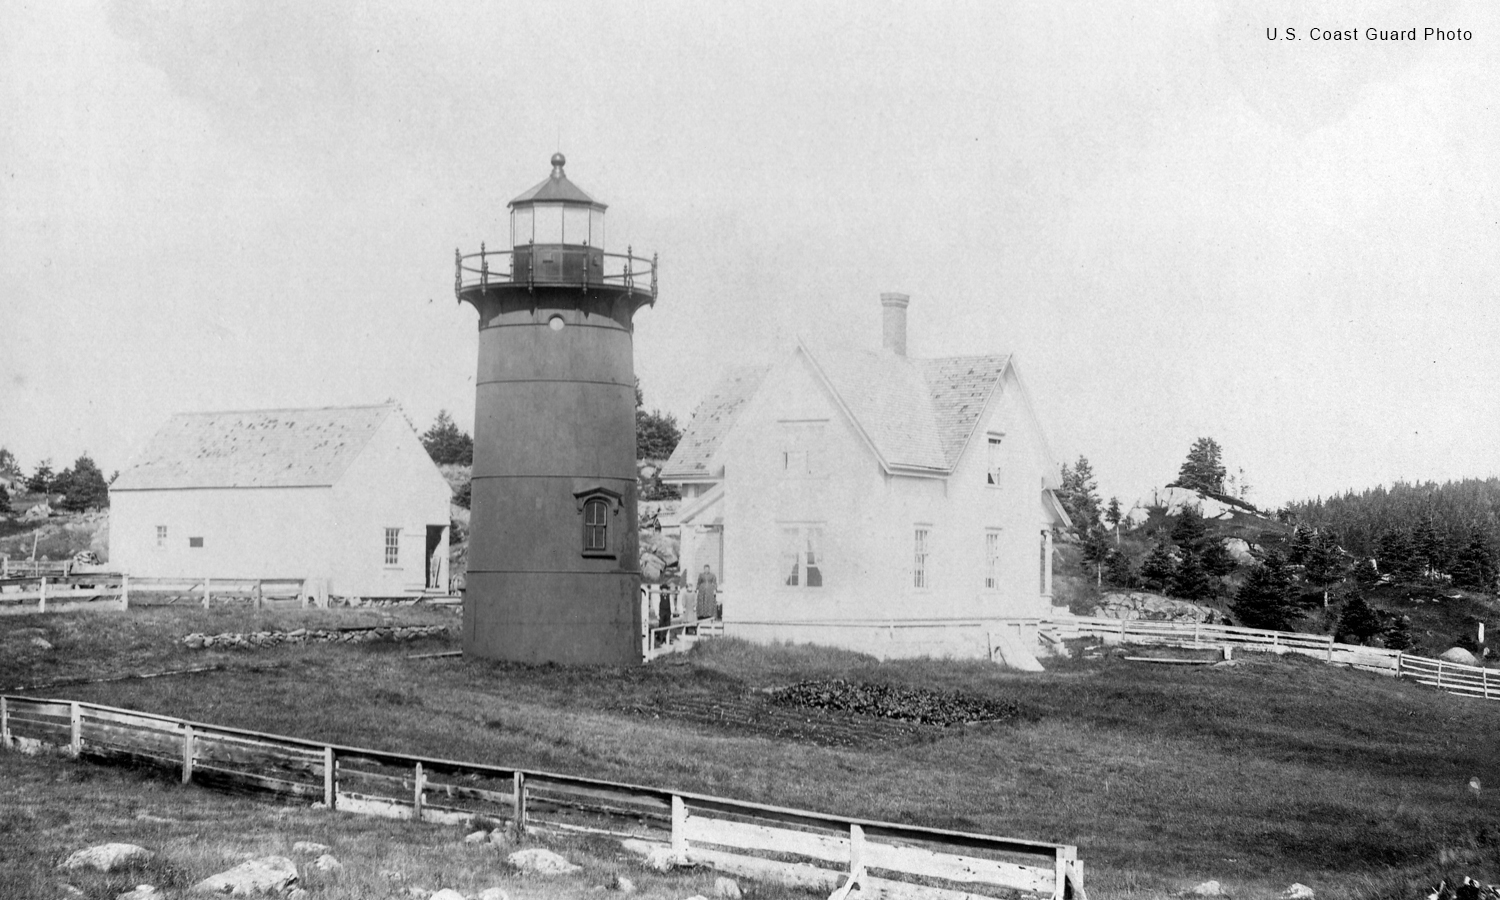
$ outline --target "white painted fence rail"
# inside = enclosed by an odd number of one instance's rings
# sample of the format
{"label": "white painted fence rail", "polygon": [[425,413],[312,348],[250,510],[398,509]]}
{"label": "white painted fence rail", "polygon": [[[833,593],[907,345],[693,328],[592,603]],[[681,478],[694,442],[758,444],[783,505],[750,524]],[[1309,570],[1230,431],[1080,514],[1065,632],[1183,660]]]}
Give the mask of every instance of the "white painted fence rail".
{"label": "white painted fence rail", "polygon": [[1199,623],[1174,623],[1148,620],[1093,617],[1060,617],[1043,620],[1041,628],[1057,640],[1081,637],[1097,637],[1108,642],[1167,645],[1188,648],[1233,646],[1253,651],[1302,654],[1328,662],[1409,679],[1460,695],[1500,701],[1500,670],[1410,655],[1401,651],[1336,643],[1331,635],[1315,635]]}
{"label": "white painted fence rail", "polygon": [[1086,900],[1076,846],[861,820],[728,799],[564,775],[339,746],[73,701],[0,695],[0,745],[32,753],[50,745],[76,757],[142,763],[180,773],[181,781],[223,790],[269,793],[323,804],[330,809],[411,820],[468,825],[477,816],[514,822],[518,829],[600,833],[626,838],[627,847],[669,846],[680,863],[699,863],[750,877],[842,892],[858,885],[865,896],[885,900],[976,900],[1019,892],[1062,900]]}

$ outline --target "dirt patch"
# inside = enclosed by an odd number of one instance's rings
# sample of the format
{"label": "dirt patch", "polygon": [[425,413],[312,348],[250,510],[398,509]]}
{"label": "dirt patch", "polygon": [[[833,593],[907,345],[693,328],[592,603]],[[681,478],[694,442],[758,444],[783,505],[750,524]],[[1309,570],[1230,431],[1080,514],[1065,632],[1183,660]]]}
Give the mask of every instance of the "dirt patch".
{"label": "dirt patch", "polygon": [[933,739],[941,730],[912,723],[872,719],[847,712],[790,707],[776,704],[769,693],[731,693],[720,697],[691,696],[630,703],[617,710],[637,716],[685,721],[734,732],[780,740],[802,741],[822,746],[864,749],[881,748]]}
{"label": "dirt patch", "polygon": [[840,680],[806,681],[773,691],[770,695],[771,703],[784,707],[838,711],[929,726],[949,727],[955,725],[1010,721],[1022,716],[1020,704],[960,692],[898,686],[882,683],[857,683]]}

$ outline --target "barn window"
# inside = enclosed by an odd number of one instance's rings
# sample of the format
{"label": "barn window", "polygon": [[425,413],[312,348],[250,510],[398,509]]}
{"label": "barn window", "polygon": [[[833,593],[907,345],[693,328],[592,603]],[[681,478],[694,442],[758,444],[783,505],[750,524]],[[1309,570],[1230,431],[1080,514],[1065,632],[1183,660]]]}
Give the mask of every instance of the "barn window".
{"label": "barn window", "polygon": [[384,565],[389,566],[399,566],[399,552],[400,528],[384,528]]}
{"label": "barn window", "polygon": [[584,505],[583,528],[583,553],[603,553],[608,551],[608,522],[609,504],[605,499],[596,497],[588,500]]}
{"label": "barn window", "polygon": [[782,545],[780,570],[783,574],[783,586],[802,588],[819,588],[823,586],[823,569],[825,564],[821,547],[823,530],[821,525],[790,525],[782,527]]}
{"label": "barn window", "polygon": [[1003,435],[997,434],[990,434],[987,441],[986,480],[987,485],[997,487],[1001,485],[1002,465],[1002,447]]}
{"label": "barn window", "polygon": [[928,567],[930,551],[929,546],[930,529],[926,526],[917,526],[914,531],[913,588],[924,589],[930,587],[930,580],[928,572]]}
{"label": "barn window", "polygon": [[204,538],[200,536],[198,537],[189,537],[189,544],[190,548],[202,548],[204,545]]}
{"label": "barn window", "polygon": [[989,590],[997,590],[999,586],[1000,529],[988,529],[985,533],[985,564],[984,589]]}
{"label": "barn window", "polygon": [[159,548],[165,548],[167,544],[167,526],[159,524],[156,528],[156,546]]}

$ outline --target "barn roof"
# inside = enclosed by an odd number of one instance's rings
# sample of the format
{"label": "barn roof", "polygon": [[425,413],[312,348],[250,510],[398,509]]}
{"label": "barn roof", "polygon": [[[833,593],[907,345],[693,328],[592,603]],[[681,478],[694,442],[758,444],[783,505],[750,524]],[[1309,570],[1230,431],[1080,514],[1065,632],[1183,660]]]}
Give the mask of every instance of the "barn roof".
{"label": "barn roof", "polygon": [[393,404],[366,406],[176,414],[157,432],[137,459],[111,486],[113,491],[201,488],[249,488],[331,486],[342,476],[386,419],[398,409]]}
{"label": "barn roof", "polygon": [[661,477],[668,481],[713,477],[719,473],[710,469],[712,458],[742,410],[759,388],[771,367],[762,365],[732,367],[699,404],[669,460],[663,466]]}

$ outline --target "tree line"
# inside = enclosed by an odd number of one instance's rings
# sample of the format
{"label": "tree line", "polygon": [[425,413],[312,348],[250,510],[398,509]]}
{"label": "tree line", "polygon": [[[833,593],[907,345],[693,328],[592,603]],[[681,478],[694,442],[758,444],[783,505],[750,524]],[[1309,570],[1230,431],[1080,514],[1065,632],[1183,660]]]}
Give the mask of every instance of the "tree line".
{"label": "tree line", "polygon": [[29,476],[24,475],[14,453],[0,446],[0,474],[12,483],[13,491],[0,484],[0,515],[14,512],[12,494],[24,491],[28,494],[50,496],[61,495],[57,505],[69,511],[81,511],[91,508],[107,508],[109,504],[108,486],[119,473],[114,473],[107,479],[92,458],[86,453],[77,458],[72,466],[55,473],[50,459],[42,460]]}

